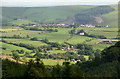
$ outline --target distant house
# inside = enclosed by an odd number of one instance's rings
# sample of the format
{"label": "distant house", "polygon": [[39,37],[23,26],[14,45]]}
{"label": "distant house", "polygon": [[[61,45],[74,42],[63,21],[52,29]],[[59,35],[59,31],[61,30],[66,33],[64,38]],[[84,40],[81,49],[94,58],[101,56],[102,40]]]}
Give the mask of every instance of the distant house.
{"label": "distant house", "polygon": [[16,19],[19,20],[25,20],[23,19]]}
{"label": "distant house", "polygon": [[108,25],[105,27],[110,27]]}
{"label": "distant house", "polygon": [[84,35],[84,32],[83,32],[81,33],[80,34],[80,35]]}
{"label": "distant house", "polygon": [[69,60],[74,62],[76,60],[74,59]]}
{"label": "distant house", "polygon": [[79,30],[77,34],[81,35],[85,35],[85,33],[83,29],[80,30],[80,32]]}
{"label": "distant house", "polygon": [[67,47],[62,47],[63,52],[64,51],[71,50],[71,48],[66,46]]}

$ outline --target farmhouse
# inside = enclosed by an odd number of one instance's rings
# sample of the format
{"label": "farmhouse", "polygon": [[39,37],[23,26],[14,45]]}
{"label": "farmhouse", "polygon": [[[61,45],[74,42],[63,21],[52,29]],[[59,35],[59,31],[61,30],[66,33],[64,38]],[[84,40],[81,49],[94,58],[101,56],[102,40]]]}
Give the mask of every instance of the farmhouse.
{"label": "farmhouse", "polygon": [[81,33],[80,34],[80,35],[84,35],[84,32],[83,32]]}
{"label": "farmhouse", "polygon": [[70,50],[70,47],[65,46],[67,47],[62,47],[62,50],[65,51]]}
{"label": "farmhouse", "polygon": [[66,47],[62,47],[62,49],[60,50],[67,51],[75,51],[75,50],[67,46]]}
{"label": "farmhouse", "polygon": [[85,33],[83,29],[79,30],[77,34],[81,35],[81,36],[85,35]]}
{"label": "farmhouse", "polygon": [[16,19],[19,20],[25,20],[23,19]]}
{"label": "farmhouse", "polygon": [[114,40],[110,41],[111,40],[104,40],[97,43],[98,44],[109,43],[114,43],[118,42],[118,40]]}

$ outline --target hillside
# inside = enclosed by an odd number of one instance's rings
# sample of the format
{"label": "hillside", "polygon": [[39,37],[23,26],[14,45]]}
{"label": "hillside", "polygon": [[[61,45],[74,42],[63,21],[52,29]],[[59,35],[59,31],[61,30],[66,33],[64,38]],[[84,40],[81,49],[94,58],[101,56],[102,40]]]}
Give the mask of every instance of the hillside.
{"label": "hillside", "polygon": [[114,11],[104,15],[102,15],[102,17],[104,21],[102,24],[104,25],[108,25],[109,23],[110,27],[117,27],[118,25],[118,6],[116,5],[112,5],[110,6],[116,10]]}
{"label": "hillside", "polygon": [[[33,8],[29,7],[25,8],[26,7],[3,7],[2,12],[3,10],[3,24],[9,22],[7,23],[12,23],[10,22],[14,20],[13,19],[17,18],[18,19],[25,19],[39,23],[74,23],[72,22],[79,23],[84,23],[79,19],[81,19],[84,17],[76,18],[76,15],[83,14],[82,16],[87,16],[84,14],[87,14],[88,16],[87,18],[85,17],[84,21],[88,20],[89,21],[85,22],[86,23],[97,24],[110,25],[110,27],[114,27],[117,26],[117,14],[116,16],[117,10],[117,5],[111,6],[106,6],[109,7],[105,10],[105,8],[103,8],[101,9],[101,7],[95,6],[84,6],[75,5],[71,6],[64,6],[48,7],[31,7]],[[103,12],[103,14],[93,15],[97,12],[96,11],[92,11],[95,9],[100,9],[98,12],[99,13],[101,11]],[[103,11],[104,11],[108,10],[109,9],[111,10],[105,13]],[[96,20],[97,20],[97,22],[93,22]],[[92,17],[91,14],[91,13],[93,13]],[[79,17],[78,15],[77,17]],[[92,23],[91,21],[92,19]]]}
{"label": "hillside", "polygon": [[119,46],[120,48],[120,42],[118,42],[114,45],[104,49],[102,52],[100,57],[95,57],[92,61],[88,61],[83,63],[79,63],[79,64],[84,72],[85,72],[88,77],[115,77],[119,76],[120,78],[120,71],[119,73],[120,69],[120,51],[119,53],[120,49]]}
{"label": "hillside", "polygon": [[58,65],[52,66],[48,66],[43,64],[42,60],[36,58],[36,60],[31,60],[26,64],[28,65],[16,63],[12,61],[6,59],[2,60],[2,77],[6,79],[7,78],[15,77],[15,78],[19,77],[34,78],[48,77],[55,78],[61,77],[59,78],[68,77],[79,77],[83,79],[86,78],[92,78],[94,77],[95,79],[100,77],[100,79],[103,78],[101,79],[105,78],[106,79],[108,77],[114,79],[119,79],[120,77],[120,47],[120,42],[117,42],[116,44],[103,50],[101,56],[98,56],[93,59],[94,60],[83,62],[84,63],[78,62],[76,63],[78,64],[74,64],[70,65],[69,62],[63,62],[65,63],[61,66],[57,64]]}

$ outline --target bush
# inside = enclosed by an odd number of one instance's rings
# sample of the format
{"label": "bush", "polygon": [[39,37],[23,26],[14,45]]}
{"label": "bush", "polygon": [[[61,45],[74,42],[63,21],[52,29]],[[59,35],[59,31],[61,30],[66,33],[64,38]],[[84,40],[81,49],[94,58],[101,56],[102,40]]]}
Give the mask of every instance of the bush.
{"label": "bush", "polygon": [[37,41],[39,40],[35,37],[34,37],[29,40]]}

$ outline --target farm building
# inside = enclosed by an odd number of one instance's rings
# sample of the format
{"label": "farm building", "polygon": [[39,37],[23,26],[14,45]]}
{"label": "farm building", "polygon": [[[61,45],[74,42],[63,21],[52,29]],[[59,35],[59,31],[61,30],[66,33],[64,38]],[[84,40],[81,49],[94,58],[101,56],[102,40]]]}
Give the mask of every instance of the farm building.
{"label": "farm building", "polygon": [[114,43],[118,42],[118,40],[114,40],[110,41],[111,40],[104,40],[97,43],[98,44],[109,43]]}
{"label": "farm building", "polygon": [[84,32],[83,32],[81,33],[80,34],[80,35],[84,35]]}

